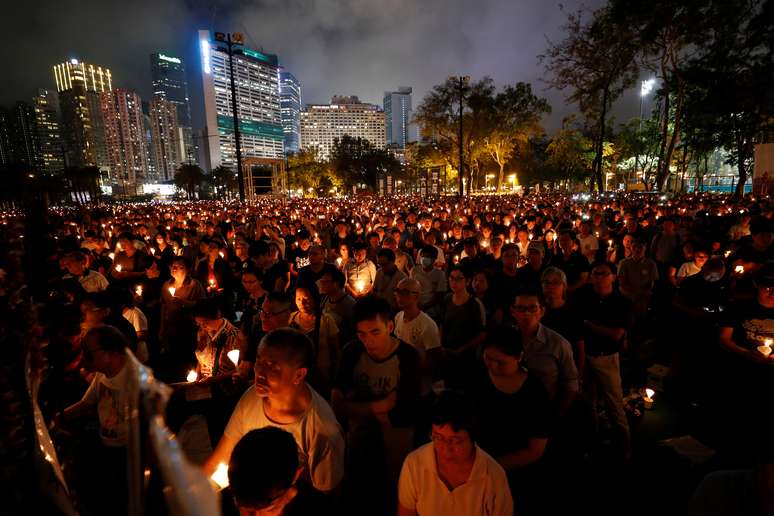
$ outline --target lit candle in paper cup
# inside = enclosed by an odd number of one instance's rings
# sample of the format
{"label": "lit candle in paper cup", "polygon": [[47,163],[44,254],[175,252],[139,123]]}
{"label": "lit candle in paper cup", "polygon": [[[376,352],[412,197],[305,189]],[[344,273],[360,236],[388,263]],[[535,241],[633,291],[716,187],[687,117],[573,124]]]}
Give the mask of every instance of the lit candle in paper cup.
{"label": "lit candle in paper cup", "polygon": [[227,357],[232,361],[235,366],[237,366],[239,361],[240,351],[237,349],[233,349],[235,350],[232,350],[227,353]]}
{"label": "lit candle in paper cup", "polygon": [[154,255],[155,255],[156,250],[154,249],[156,248],[151,247],[150,250],[151,254]]}
{"label": "lit candle in paper cup", "polygon": [[209,279],[209,287],[213,289],[217,287],[217,284],[215,278],[211,277]]}
{"label": "lit candle in paper cup", "polygon": [[137,285],[135,288],[135,294],[139,297],[141,297],[143,292],[143,289],[142,285]]}
{"label": "lit candle in paper cup", "polygon": [[531,241],[533,238],[533,234],[531,233],[529,233],[528,237],[528,241],[529,240]]}
{"label": "lit candle in paper cup", "polygon": [[364,291],[365,287],[365,281],[363,280],[356,280],[355,283],[355,289],[360,293],[362,293]]}
{"label": "lit candle in paper cup", "polygon": [[774,344],[774,340],[770,338],[768,338],[764,340],[764,345],[760,346],[757,347],[758,352],[759,352],[765,356],[763,357],[768,357],[772,352],[772,345]]}
{"label": "lit candle in paper cup", "polygon": [[196,382],[198,378],[198,373],[194,370],[190,370],[187,375],[186,377],[186,381],[190,383]]}
{"label": "lit candle in paper cup", "polygon": [[734,270],[734,272],[741,275],[742,274],[744,274],[745,270],[743,265],[737,265]]}
{"label": "lit candle in paper cup", "polygon": [[645,397],[643,398],[644,404],[644,408],[647,409],[652,409],[653,405],[653,400],[655,393],[654,389],[646,388],[645,391]]}
{"label": "lit candle in paper cup", "polygon": [[109,257],[111,261],[114,260],[115,256],[115,254],[111,252],[111,253],[108,254],[108,258]]}
{"label": "lit candle in paper cup", "polygon": [[340,268],[342,264],[342,258],[340,257],[338,257],[336,261],[337,262],[337,266]]}
{"label": "lit candle in paper cup", "polygon": [[218,464],[218,465],[214,473],[209,477],[220,489],[224,489],[229,486],[228,475],[228,465],[222,462]]}
{"label": "lit candle in paper cup", "polygon": [[176,288],[174,287],[169,287],[168,290],[171,296],[175,297]]}
{"label": "lit candle in paper cup", "polygon": [[118,264],[115,266],[115,270],[118,272],[121,272],[122,270],[122,265]]}
{"label": "lit candle in paper cup", "polygon": [[220,251],[219,254],[220,258],[224,258],[225,256],[224,252],[222,251]]}

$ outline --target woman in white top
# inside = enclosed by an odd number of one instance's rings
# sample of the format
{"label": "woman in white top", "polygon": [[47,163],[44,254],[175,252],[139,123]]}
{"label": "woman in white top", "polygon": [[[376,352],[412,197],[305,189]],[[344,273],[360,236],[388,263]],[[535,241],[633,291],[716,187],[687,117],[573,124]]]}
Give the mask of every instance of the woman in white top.
{"label": "woman in white top", "polygon": [[473,404],[465,395],[452,391],[442,391],[431,410],[431,443],[424,445],[408,455],[404,462],[399,481],[399,503],[398,516],[435,516],[468,515],[513,516],[513,502],[503,468],[490,456],[475,444],[471,435],[473,424]]}
{"label": "woman in white top", "polygon": [[679,286],[686,278],[694,275],[700,272],[702,268],[709,258],[709,254],[707,249],[695,249],[693,261],[689,261],[682,264],[677,272],[675,279],[676,285]]}

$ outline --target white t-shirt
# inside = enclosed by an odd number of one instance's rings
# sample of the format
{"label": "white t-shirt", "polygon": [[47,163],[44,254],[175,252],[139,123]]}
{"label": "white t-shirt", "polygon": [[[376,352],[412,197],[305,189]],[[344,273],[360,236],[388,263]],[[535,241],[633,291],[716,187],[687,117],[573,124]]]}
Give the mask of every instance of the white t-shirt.
{"label": "white t-shirt", "polygon": [[133,307],[134,308],[129,308],[123,311],[123,316],[127,321],[131,323],[137,333],[144,332],[148,330],[148,324],[147,319],[143,312],[139,308]]}
{"label": "white t-shirt", "polygon": [[494,459],[477,446],[474,464],[467,482],[450,491],[439,477],[434,450],[433,443],[428,443],[409,454],[404,461],[399,480],[399,503],[406,508],[415,511],[421,516],[481,515],[492,516],[513,516],[513,502],[504,470]]}
{"label": "white t-shirt", "polygon": [[[420,358],[420,363],[424,364],[427,350],[440,347],[440,335],[436,322],[424,312],[422,310],[417,317],[412,320],[407,322],[404,318],[404,312],[402,311],[395,316],[395,326],[394,333],[400,339],[411,345],[418,351]],[[421,374],[421,392],[423,395],[431,392],[432,382],[432,376],[431,371],[422,369]]]}
{"label": "white t-shirt", "polygon": [[309,408],[297,421],[287,424],[279,424],[269,419],[264,412],[263,399],[256,394],[254,385],[247,389],[236,406],[223,434],[235,443],[251,430],[272,426],[283,429],[293,435],[298,446],[300,463],[304,465],[304,476],[309,479],[314,487],[321,491],[329,491],[337,487],[344,475],[344,441],[341,429],[330,406],[323,398],[307,385],[311,392],[312,398]]}
{"label": "white t-shirt", "polygon": [[96,405],[100,427],[100,436],[104,444],[108,446],[126,446],[128,442],[129,394],[128,390],[129,368],[125,365],[115,377],[109,378],[102,373],[97,372],[83,397],[83,401],[92,406]]}
{"label": "white t-shirt", "polygon": [[[103,291],[108,288],[109,284],[106,278],[100,272],[88,269],[85,275],[78,277],[79,282],[86,292],[90,293]],[[64,279],[72,278],[76,277],[71,274],[65,274]]]}
{"label": "white t-shirt", "polygon": [[676,275],[679,278],[688,277],[697,274],[701,271],[701,268],[696,265],[693,261],[689,261],[691,262],[686,262],[681,265]]}

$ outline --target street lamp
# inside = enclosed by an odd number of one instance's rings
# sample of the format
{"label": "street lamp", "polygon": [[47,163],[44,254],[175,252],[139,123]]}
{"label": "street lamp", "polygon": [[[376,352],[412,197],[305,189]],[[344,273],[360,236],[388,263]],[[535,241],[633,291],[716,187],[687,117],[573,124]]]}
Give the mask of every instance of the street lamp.
{"label": "street lamp", "polygon": [[[645,97],[653,91],[657,82],[655,78],[645,80],[641,81],[640,96],[640,113],[639,117],[637,139],[641,141],[641,133],[643,113],[643,101]],[[637,177],[639,165],[639,150],[638,148],[635,157],[635,164],[634,168],[635,178]],[[627,190],[629,185],[627,184]]]}

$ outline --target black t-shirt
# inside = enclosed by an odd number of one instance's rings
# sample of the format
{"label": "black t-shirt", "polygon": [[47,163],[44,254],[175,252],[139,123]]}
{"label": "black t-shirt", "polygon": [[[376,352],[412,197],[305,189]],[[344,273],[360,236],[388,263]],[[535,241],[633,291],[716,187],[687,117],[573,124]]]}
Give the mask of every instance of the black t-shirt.
{"label": "black t-shirt", "polygon": [[566,262],[561,251],[559,249],[551,260],[550,265],[558,268],[564,272],[567,278],[568,285],[571,285],[575,283],[580,279],[581,273],[590,271],[590,265],[587,258],[578,251],[573,251]]}
{"label": "black t-shirt", "polygon": [[545,267],[542,266],[536,271],[531,265],[527,264],[517,269],[516,277],[518,282],[523,288],[534,290],[541,290],[541,278]]}
{"label": "black t-shirt", "polygon": [[507,315],[509,308],[513,302],[515,294],[522,288],[523,284],[517,268],[517,273],[512,276],[507,274],[501,269],[494,274],[491,288],[497,293],[498,301]]}
{"label": "black t-shirt", "polygon": [[581,319],[579,319],[577,313],[566,303],[558,308],[546,307],[544,316],[541,320],[541,324],[557,332],[570,343],[573,349],[573,354],[576,358],[578,354],[577,343],[583,339],[583,324]]}
{"label": "black t-shirt", "polygon": [[[630,300],[621,294],[618,290],[614,290],[607,297],[600,297],[594,290],[592,285],[586,285],[576,291],[571,299],[570,307],[581,321],[588,320],[594,324],[609,328],[621,328],[628,330],[632,325],[632,304]],[[620,351],[624,339],[617,341],[596,335],[584,328],[583,335],[587,354],[593,355],[602,354],[610,354]]]}
{"label": "black t-shirt", "polygon": [[[329,497],[314,489],[307,481],[301,479],[296,483],[297,493],[291,501],[284,508],[282,512],[282,516],[306,516],[312,514],[319,516],[330,516],[335,514],[332,503]],[[220,496],[222,513],[223,516],[239,516],[239,511],[235,504],[229,487],[222,491]]]}
{"label": "black t-shirt", "polygon": [[299,247],[291,249],[287,256],[288,262],[292,264],[295,271],[300,271],[301,268],[309,265],[309,249],[304,250]]}
{"label": "black t-shirt", "polygon": [[289,271],[289,263],[284,260],[279,260],[278,262],[270,266],[264,273],[263,286],[264,290],[270,292],[274,291],[277,279],[287,279],[287,275]]}
{"label": "black t-shirt", "polygon": [[368,354],[363,344],[358,340],[354,340],[343,349],[339,369],[333,386],[351,396],[352,401],[363,402],[371,402],[384,399],[394,391],[397,396],[396,404],[388,416],[391,423],[397,427],[409,427],[414,424],[416,406],[420,392],[420,379],[419,356],[415,348],[401,340],[393,353],[383,360],[377,361]]}
{"label": "black t-shirt", "polygon": [[733,327],[733,341],[738,345],[749,350],[755,350],[759,346],[764,345],[765,339],[774,339],[774,308],[767,308],[760,305],[756,300],[747,302],[735,303],[722,313],[721,327]]}
{"label": "black t-shirt", "polygon": [[314,293],[320,295],[316,283],[325,274],[335,270],[335,266],[325,262],[319,272],[315,272],[309,265],[298,270],[298,276],[296,282],[296,288],[304,288],[308,289]]}
{"label": "black t-shirt", "polygon": [[474,392],[477,413],[479,418],[479,437],[477,441],[481,448],[495,458],[526,448],[530,438],[546,438],[550,435],[554,422],[551,402],[541,381],[534,375],[530,373],[522,386],[517,392],[508,394],[497,389],[492,382],[485,368],[481,368]]}
{"label": "black t-shirt", "polygon": [[485,323],[482,305],[478,299],[472,296],[463,305],[456,305],[453,301],[453,294],[446,294],[442,307],[441,326],[443,339],[441,344],[444,348],[453,350],[461,347],[469,342],[484,329]]}

